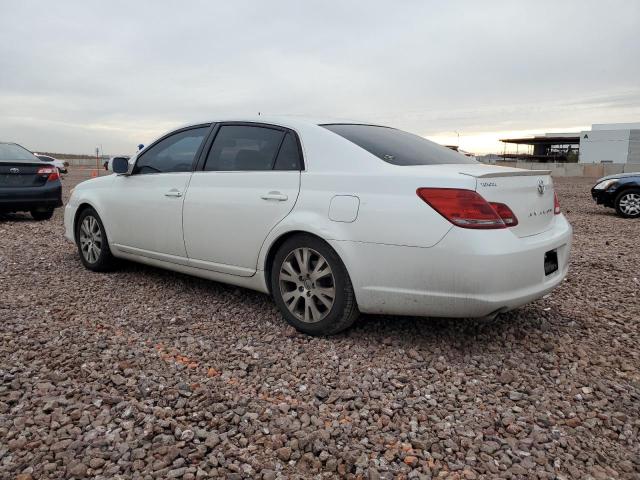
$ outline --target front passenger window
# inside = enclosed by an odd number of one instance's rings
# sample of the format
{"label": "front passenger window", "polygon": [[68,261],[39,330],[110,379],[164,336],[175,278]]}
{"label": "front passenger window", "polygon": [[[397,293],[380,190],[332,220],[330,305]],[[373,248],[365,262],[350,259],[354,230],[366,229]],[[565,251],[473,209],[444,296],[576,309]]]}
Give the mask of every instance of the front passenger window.
{"label": "front passenger window", "polygon": [[162,173],[177,172],[187,172],[191,171],[193,162],[196,154],[205,136],[210,127],[200,127],[179,132],[168,137],[151,147],[137,160],[134,174]]}

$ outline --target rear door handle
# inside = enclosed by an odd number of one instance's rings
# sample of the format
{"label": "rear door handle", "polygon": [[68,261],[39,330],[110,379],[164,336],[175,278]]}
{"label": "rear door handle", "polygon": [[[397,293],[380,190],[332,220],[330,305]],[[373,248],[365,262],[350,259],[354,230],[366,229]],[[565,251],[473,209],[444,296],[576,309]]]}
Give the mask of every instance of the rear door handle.
{"label": "rear door handle", "polygon": [[267,194],[261,196],[262,200],[266,200],[284,201],[288,200],[288,196],[277,191],[272,191]]}
{"label": "rear door handle", "polygon": [[182,195],[183,194],[179,191],[175,189],[174,189],[167,191],[164,195],[167,197],[181,197]]}

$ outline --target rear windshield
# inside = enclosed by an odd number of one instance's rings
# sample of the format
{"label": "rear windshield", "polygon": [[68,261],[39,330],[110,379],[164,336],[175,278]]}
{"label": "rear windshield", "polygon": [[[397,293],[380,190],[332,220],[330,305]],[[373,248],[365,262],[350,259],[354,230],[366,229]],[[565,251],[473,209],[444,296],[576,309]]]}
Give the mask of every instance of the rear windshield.
{"label": "rear windshield", "polygon": [[24,148],[16,144],[4,143],[0,143],[0,161],[27,162],[31,163],[33,162],[40,163],[40,160],[36,157],[30,152]]}
{"label": "rear windshield", "polygon": [[477,163],[476,161],[459,153],[430,141],[422,137],[397,129],[386,127],[356,124],[327,124],[322,126],[352,142],[388,163],[401,166],[451,164],[460,164]]}

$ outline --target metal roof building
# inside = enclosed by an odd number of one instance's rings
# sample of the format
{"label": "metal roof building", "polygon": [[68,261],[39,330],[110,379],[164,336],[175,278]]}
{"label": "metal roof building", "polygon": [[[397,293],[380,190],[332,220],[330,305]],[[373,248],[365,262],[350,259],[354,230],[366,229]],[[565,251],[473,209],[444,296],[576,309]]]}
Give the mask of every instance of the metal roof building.
{"label": "metal roof building", "polygon": [[580,144],[580,137],[578,133],[550,133],[538,136],[518,138],[503,139],[499,140],[504,143],[503,159],[513,159],[523,161],[546,162],[558,162],[577,161]]}

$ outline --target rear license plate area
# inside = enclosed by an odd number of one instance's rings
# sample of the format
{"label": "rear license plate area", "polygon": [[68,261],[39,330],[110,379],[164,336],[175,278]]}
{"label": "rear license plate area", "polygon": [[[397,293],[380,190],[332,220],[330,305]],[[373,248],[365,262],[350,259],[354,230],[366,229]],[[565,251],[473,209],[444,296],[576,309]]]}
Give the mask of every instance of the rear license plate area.
{"label": "rear license plate area", "polygon": [[544,258],[544,266],[545,276],[550,275],[558,270],[558,261],[557,250],[552,250],[545,253]]}

